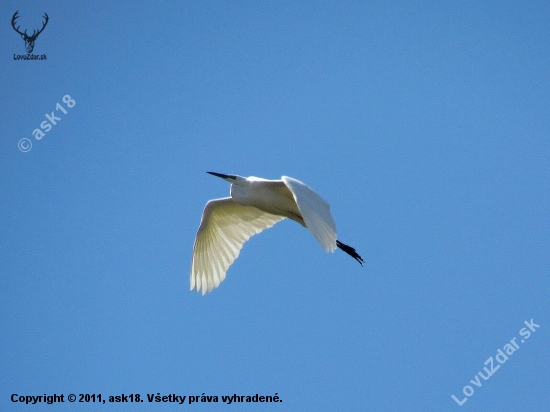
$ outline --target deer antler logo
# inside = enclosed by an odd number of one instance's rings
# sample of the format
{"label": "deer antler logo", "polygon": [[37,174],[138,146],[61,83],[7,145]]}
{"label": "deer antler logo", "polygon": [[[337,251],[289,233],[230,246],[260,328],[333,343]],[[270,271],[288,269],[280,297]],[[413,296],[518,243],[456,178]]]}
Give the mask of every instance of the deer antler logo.
{"label": "deer antler logo", "polygon": [[21,32],[19,29],[20,26],[16,27],[16,20],[19,16],[18,15],[18,11],[16,11],[13,16],[11,21],[13,29],[18,33],[19,33],[25,42],[25,47],[28,53],[32,53],[34,48],[35,42],[39,34],[43,31],[47,24],[49,19],[48,15],[45,13],[44,17],[45,19],[43,26],[40,30],[34,30],[32,35],[30,36],[27,35],[27,29],[25,32]]}

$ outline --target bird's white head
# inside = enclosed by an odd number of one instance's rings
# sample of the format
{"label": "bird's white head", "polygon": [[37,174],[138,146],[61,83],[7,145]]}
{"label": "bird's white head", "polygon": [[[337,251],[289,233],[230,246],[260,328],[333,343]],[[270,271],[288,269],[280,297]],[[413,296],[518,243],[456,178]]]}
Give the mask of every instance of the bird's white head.
{"label": "bird's white head", "polygon": [[232,184],[231,185],[230,190],[231,197],[240,204],[244,204],[245,200],[248,196],[248,187],[250,186],[250,182],[247,178],[237,175],[229,175],[212,172],[207,172],[207,173],[221,178]]}

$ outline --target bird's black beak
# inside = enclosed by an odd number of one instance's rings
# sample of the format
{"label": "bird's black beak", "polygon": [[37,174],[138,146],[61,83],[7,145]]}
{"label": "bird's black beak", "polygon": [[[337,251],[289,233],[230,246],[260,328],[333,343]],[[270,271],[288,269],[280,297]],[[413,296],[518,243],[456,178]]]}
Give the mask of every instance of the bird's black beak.
{"label": "bird's black beak", "polygon": [[228,181],[233,180],[233,181],[236,180],[236,176],[232,175],[229,175],[212,172],[207,172],[207,173],[221,178]]}

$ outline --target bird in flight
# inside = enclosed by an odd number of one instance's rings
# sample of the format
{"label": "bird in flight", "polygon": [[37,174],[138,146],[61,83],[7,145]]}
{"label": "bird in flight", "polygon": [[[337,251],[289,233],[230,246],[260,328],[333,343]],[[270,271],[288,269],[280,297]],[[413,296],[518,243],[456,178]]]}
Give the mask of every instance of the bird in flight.
{"label": "bird in flight", "polygon": [[250,237],[286,218],[294,220],[309,230],[327,252],[332,252],[338,247],[363,265],[364,261],[354,248],[337,240],[336,227],[330,212],[330,205],[305,184],[293,178],[284,176],[279,180],[268,180],[252,176],[247,178],[236,175],[229,175],[211,172],[206,172],[231,183],[230,190],[231,197],[210,200],[206,204],[194,243],[190,283],[190,289],[199,292],[202,288],[202,295],[213,290],[225,279],[227,270],[238,256],[243,245]]}

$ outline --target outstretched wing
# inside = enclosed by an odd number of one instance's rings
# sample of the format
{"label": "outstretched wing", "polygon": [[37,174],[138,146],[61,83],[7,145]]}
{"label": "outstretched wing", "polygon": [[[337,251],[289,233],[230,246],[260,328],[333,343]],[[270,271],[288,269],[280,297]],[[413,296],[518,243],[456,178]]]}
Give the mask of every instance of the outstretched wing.
{"label": "outstretched wing", "polygon": [[336,241],[337,237],[335,224],[330,212],[330,205],[321,198],[321,197],[305,184],[291,177],[283,176],[282,180],[292,193],[306,226],[317,240],[320,242],[326,252],[333,252],[336,248]]}
{"label": "outstretched wing", "polygon": [[190,280],[190,289],[192,290],[196,287],[197,292],[202,289],[202,295],[217,287],[225,278],[227,270],[238,256],[243,245],[250,237],[272,226],[286,217],[269,214],[251,206],[242,206],[235,203],[231,197],[210,200],[206,205],[199,228],[195,239]]}

